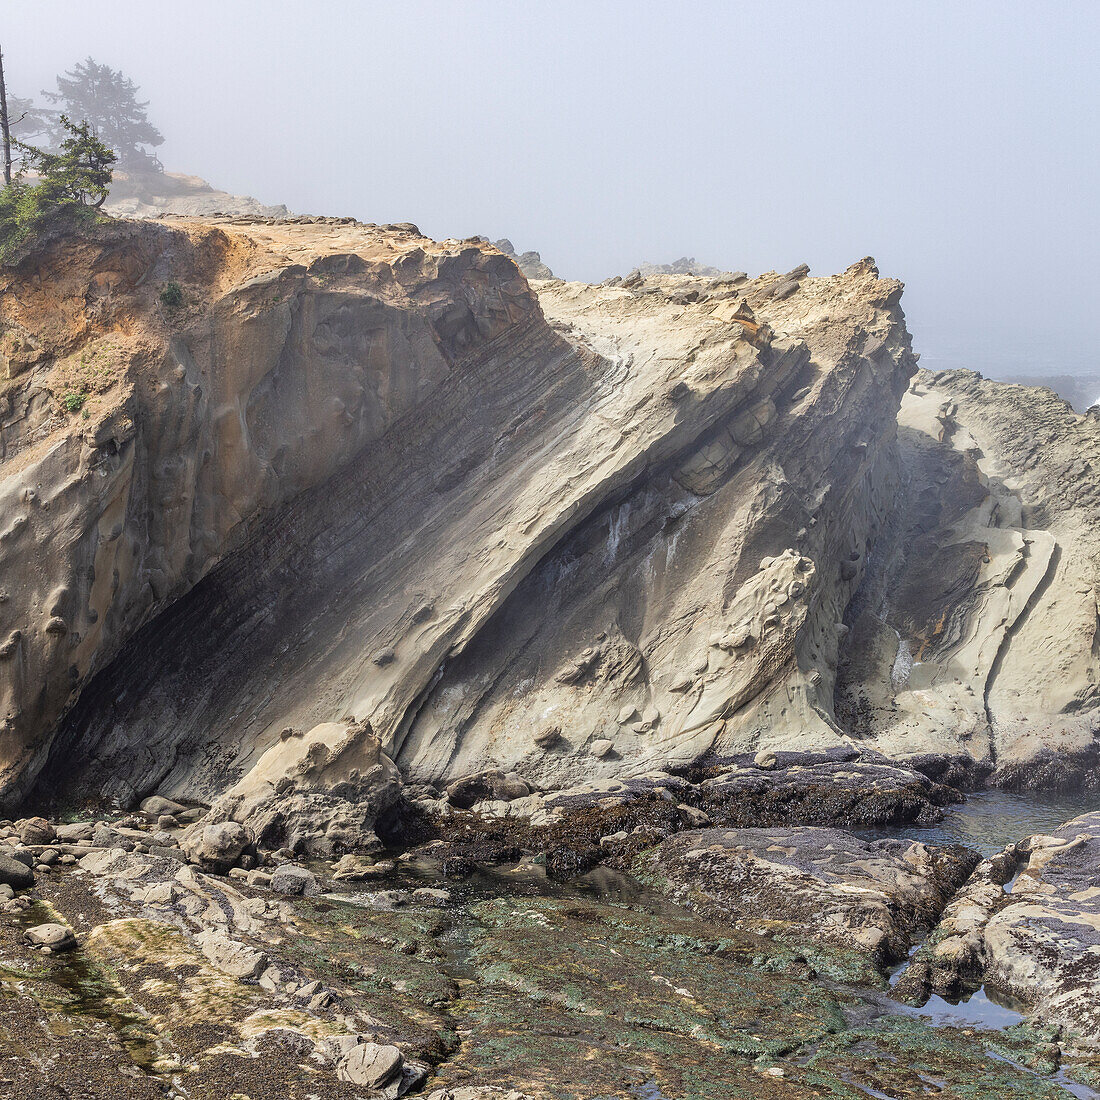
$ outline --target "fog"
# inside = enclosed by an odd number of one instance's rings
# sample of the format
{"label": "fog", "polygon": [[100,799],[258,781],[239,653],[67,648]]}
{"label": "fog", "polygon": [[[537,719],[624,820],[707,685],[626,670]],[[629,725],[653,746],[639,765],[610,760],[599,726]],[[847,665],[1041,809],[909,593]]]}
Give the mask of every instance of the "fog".
{"label": "fog", "polygon": [[0,32],[10,89],[24,97],[54,86],[54,75],[88,54],[136,80],[166,141],[158,152],[168,169],[201,175],[220,188],[310,213],[353,215],[365,221],[412,221],[432,237],[508,236],[520,250],[535,249],[560,276],[592,280],[686,254],[706,263],[752,273],[809,263],[815,273],[834,272],[866,254],[907,284],[904,306],[925,366],[971,366],[993,376],[1089,370],[1098,364],[1098,149],[1100,6],[1090,3],[843,2],[665,3],[344,2],[264,0],[80,3],[7,0]]}

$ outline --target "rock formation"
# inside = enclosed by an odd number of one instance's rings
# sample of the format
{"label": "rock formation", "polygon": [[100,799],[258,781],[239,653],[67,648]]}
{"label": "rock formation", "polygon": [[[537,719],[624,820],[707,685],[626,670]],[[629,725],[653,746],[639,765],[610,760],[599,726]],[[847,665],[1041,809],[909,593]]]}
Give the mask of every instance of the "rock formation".
{"label": "rock formation", "polygon": [[267,205],[250,196],[233,195],[216,188],[200,177],[170,172],[136,172],[115,169],[105,209],[115,217],[146,218],[167,214],[191,216],[229,215],[242,216],[285,217],[289,213],[285,205]]}
{"label": "rock formation", "polygon": [[646,857],[649,876],[674,898],[712,919],[735,922],[741,927],[799,941],[815,941],[865,957],[872,969],[906,958],[913,930],[933,924],[945,905],[977,864],[978,856],[963,848],[939,848],[901,839],[861,840],[839,830],[826,828],[746,829],[684,831],[664,842]]}
{"label": "rock formation", "polygon": [[[315,754],[289,767],[295,776],[318,775],[326,759],[357,760],[347,724],[380,741],[379,776],[395,761],[407,780],[438,782],[495,767],[548,787],[760,748],[838,745],[844,735],[832,717],[833,681],[845,610],[896,490],[895,412],[914,365],[898,301],[901,288],[864,260],[836,278],[808,279],[804,271],[731,281],[668,276],[625,288],[547,282],[538,300],[510,261],[483,242],[428,242],[412,226],[368,227],[332,219],[252,219],[115,224],[83,239],[59,239],[3,277],[0,295],[6,321],[3,576],[3,785],[14,799],[44,767],[50,793],[136,800],[150,793],[209,802],[231,788],[258,808],[297,782],[269,752],[281,740]],[[351,762],[308,797],[362,790],[360,764]]]}
{"label": "rock formation", "polygon": [[1050,391],[991,382],[967,371],[918,372],[899,413],[899,451],[904,475],[891,518],[846,618],[853,631],[842,659],[837,710],[848,731],[891,756],[955,758],[959,774],[1013,786],[1096,785],[1100,660],[1097,647],[1097,581],[1100,576],[1100,488],[1094,472],[1100,465],[1100,423],[1092,416],[1080,416]]}
{"label": "rock formation", "polygon": [[511,241],[507,239],[502,239],[494,242],[494,246],[506,255],[514,259],[518,268],[527,279],[548,279],[554,277],[553,272],[542,260],[540,254],[536,251],[528,251],[521,254],[517,253]]}

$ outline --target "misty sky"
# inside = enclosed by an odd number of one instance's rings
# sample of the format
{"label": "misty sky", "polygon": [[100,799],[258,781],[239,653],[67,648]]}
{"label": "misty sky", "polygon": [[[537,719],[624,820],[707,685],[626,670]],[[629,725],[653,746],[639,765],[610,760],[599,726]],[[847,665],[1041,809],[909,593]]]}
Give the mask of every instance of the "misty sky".
{"label": "misty sky", "polygon": [[535,248],[561,276],[591,280],[687,254],[723,268],[784,271],[806,261],[815,273],[836,272],[867,253],[907,284],[904,306],[925,366],[972,366],[988,374],[1100,368],[1098,290],[1100,126],[1100,3],[839,0],[726,2],[339,2],[335,0],[187,0],[183,3],[5,0],[0,27],[9,85],[17,95],[35,94],[87,53],[138,82],[167,141],[159,152],[166,166],[301,212],[352,215],[369,222],[412,221],[433,237],[508,236],[520,250]]}

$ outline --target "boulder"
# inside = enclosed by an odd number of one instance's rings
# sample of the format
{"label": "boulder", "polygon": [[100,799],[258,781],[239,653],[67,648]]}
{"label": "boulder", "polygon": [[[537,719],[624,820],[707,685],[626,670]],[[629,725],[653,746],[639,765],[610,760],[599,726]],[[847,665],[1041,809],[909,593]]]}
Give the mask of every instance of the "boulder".
{"label": "boulder", "polygon": [[272,875],[269,883],[270,889],[274,892],[287,895],[310,896],[318,895],[322,892],[316,876],[307,869],[289,864],[285,864],[276,869]]}
{"label": "boulder", "polygon": [[40,816],[15,821],[15,828],[23,844],[36,845],[50,844],[55,840],[57,835],[53,826],[45,819]]}
{"label": "boulder", "polygon": [[530,787],[518,773],[498,770],[491,770],[462,777],[449,784],[446,789],[446,797],[451,804],[461,809],[469,809],[480,802],[508,802],[526,797],[531,793]]}
{"label": "boulder", "polygon": [[91,821],[57,825],[55,831],[57,840],[69,843],[74,843],[84,840],[91,840],[95,831],[95,823]]}
{"label": "boulder", "polygon": [[175,816],[186,812],[187,807],[177,802],[155,795],[141,801],[140,810],[154,819],[165,815]]}
{"label": "boulder", "polygon": [[338,1064],[337,1074],[340,1079],[354,1085],[375,1089],[382,1088],[400,1073],[405,1058],[397,1047],[369,1042],[364,1042],[353,1046]]}
{"label": "boulder", "polygon": [[29,865],[5,853],[0,852],[0,884],[6,884],[15,889],[24,889],[33,885],[35,880],[33,871]]}
{"label": "boulder", "polygon": [[78,945],[73,931],[68,925],[59,923],[45,923],[28,929],[24,935],[25,940],[33,947],[40,948],[47,948],[53,953],[58,953],[70,950]]}
{"label": "boulder", "polygon": [[215,968],[228,975],[243,980],[256,979],[267,968],[269,961],[268,956],[263,952],[247,945],[230,939],[221,933],[210,932],[199,938],[200,945],[204,955]]}
{"label": "boulder", "polygon": [[253,837],[245,827],[234,821],[223,821],[211,824],[195,826],[192,832],[185,836],[182,845],[184,851],[190,861],[210,868],[225,870],[237,863],[246,849],[252,845]]}

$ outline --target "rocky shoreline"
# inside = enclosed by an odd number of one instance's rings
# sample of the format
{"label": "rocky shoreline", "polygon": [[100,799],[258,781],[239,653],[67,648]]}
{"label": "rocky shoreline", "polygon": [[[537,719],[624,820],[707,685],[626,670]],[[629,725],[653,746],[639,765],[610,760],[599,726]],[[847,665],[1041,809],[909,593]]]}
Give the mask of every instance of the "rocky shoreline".
{"label": "rocky shoreline", "polygon": [[[666,774],[539,793],[512,773],[479,773],[435,791],[406,791],[382,828],[389,847],[311,855],[308,823],[295,851],[266,847],[247,826],[156,796],[115,819],[51,823],[35,817],[0,824],[0,1028],[14,1043],[0,1060],[0,1082],[19,1083],[19,1097],[75,1096],[224,1097],[391,1097],[413,1091],[440,1100],[512,1100],[652,1095],[718,1100],[734,1079],[745,1097],[859,1096],[871,1087],[895,1097],[926,1078],[904,1061],[917,1056],[952,1097],[980,1067],[986,1096],[1054,1097],[1067,1070],[1082,1091],[1100,1082],[1100,1028],[1093,1008],[1100,983],[1093,942],[1100,904],[1086,884],[1100,840],[1100,815],[1085,815],[1051,836],[1025,838],[996,857],[903,839],[904,826],[934,819],[958,794],[877,755],[835,750],[710,764],[690,777]],[[984,983],[1026,1006],[1028,1021],[1000,1033],[932,1026],[897,1004],[968,993]],[[898,839],[861,840],[838,826],[898,825]],[[893,965],[916,951],[894,986],[887,987]],[[1067,919],[1091,933],[1066,935]]]}

